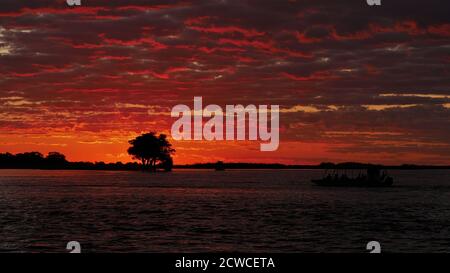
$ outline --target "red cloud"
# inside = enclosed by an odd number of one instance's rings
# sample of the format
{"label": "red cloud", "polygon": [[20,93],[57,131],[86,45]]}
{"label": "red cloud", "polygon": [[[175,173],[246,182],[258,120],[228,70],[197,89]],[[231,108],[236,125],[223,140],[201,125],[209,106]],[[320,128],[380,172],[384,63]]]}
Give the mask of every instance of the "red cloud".
{"label": "red cloud", "polygon": [[105,43],[110,45],[131,46],[135,46],[144,44],[148,44],[152,46],[152,48],[157,50],[166,49],[168,46],[157,41],[153,38],[147,37],[134,40],[128,40],[126,41],[118,39],[111,38],[107,38],[105,34],[100,34],[99,37],[102,38]]}
{"label": "red cloud", "polygon": [[109,9],[102,7],[78,7],[76,8],[62,8],[58,9],[54,8],[35,8],[33,9],[29,8],[25,8],[15,12],[6,12],[0,13],[0,17],[18,17],[26,15],[52,14],[67,15],[67,14],[88,15],[95,15],[102,11],[106,11]]}
{"label": "red cloud", "polygon": [[312,54],[296,51],[288,49],[283,49],[276,46],[275,42],[271,40],[267,41],[251,40],[239,40],[235,39],[221,38],[219,40],[219,44],[230,44],[239,47],[249,47],[257,49],[262,51],[271,53],[275,54],[279,54],[279,53],[294,57],[307,58],[311,58]]}
{"label": "red cloud", "polygon": [[428,31],[429,33],[445,37],[450,37],[450,24],[442,24],[444,25],[440,25],[432,26],[428,27]]}
{"label": "red cloud", "polygon": [[259,32],[255,30],[251,29],[246,29],[234,26],[226,26],[222,27],[214,26],[205,27],[197,26],[189,26],[189,28],[200,32],[211,33],[220,34],[233,33],[237,33],[241,34],[246,37],[253,37],[262,36],[266,33],[262,32]]}
{"label": "red cloud", "polygon": [[[412,36],[423,35],[427,33],[427,29],[422,29],[418,26],[417,22],[409,20],[410,21],[401,21],[389,26],[386,26],[374,23],[370,23],[368,29],[350,33],[343,33],[338,31],[334,25],[317,25],[317,27],[322,27],[328,31],[328,36],[322,38],[308,37],[305,32],[294,32],[294,35],[299,43],[307,44],[324,42],[322,41],[329,39],[329,40],[342,41],[365,40],[373,38],[376,34],[391,33],[405,33]],[[450,32],[448,23],[447,25],[433,26],[428,28],[428,32],[442,36],[447,36]]]}
{"label": "red cloud", "polygon": [[286,72],[282,72],[281,75],[288,78],[292,80],[299,81],[321,81],[325,80],[338,79],[339,77],[335,75],[328,71],[317,71],[319,72],[315,72],[310,75],[306,76],[297,76]]}
{"label": "red cloud", "polygon": [[307,37],[305,33],[301,33],[297,31],[296,33],[295,31],[295,35],[298,41],[301,43],[309,44],[310,43],[317,43],[323,41],[323,39],[311,37]]}
{"label": "red cloud", "polygon": [[115,10],[122,11],[132,10],[135,11],[151,11],[169,9],[173,8],[186,7],[190,5],[190,3],[188,2],[179,2],[181,3],[169,4],[149,5],[129,5],[117,7]]}

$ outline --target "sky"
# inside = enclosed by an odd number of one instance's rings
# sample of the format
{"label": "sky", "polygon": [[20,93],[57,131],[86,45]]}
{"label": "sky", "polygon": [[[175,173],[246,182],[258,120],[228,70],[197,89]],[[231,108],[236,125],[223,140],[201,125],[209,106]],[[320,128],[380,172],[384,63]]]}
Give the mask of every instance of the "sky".
{"label": "sky", "polygon": [[70,7],[62,0],[2,0],[0,7],[0,152],[57,151],[64,153],[72,161],[128,162],[132,160],[126,152],[129,140],[142,133],[153,131],[170,135],[170,129],[175,119],[170,116],[171,108],[179,103],[193,107],[193,96],[202,96],[204,104],[280,105],[280,146],[276,152],[260,152],[260,141],[171,141],[177,151],[174,159],[176,164],[223,160],[229,162],[276,162],[290,164],[309,164],[352,161],[391,164],[450,164],[450,2],[434,0],[391,1],[383,0],[381,6],[368,6],[365,0],[342,1],[336,0],[246,0],[160,1],[142,0],[118,1],[82,0],[82,7]]}

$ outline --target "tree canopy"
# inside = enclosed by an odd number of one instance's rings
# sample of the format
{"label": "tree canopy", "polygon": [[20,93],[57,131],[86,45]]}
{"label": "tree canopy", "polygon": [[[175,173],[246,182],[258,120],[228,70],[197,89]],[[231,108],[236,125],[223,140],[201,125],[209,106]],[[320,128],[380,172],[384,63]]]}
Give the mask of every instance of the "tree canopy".
{"label": "tree canopy", "polygon": [[172,169],[173,161],[171,156],[175,151],[172,146],[167,139],[167,135],[163,134],[158,135],[154,132],[148,132],[150,133],[143,134],[129,141],[130,146],[128,149],[128,154],[132,156],[133,159],[141,161],[144,170],[156,171],[160,164],[164,170],[170,171]]}
{"label": "tree canopy", "polygon": [[0,168],[22,168],[53,169],[66,167],[68,162],[63,154],[56,152],[51,152],[45,157],[39,152],[27,152],[23,153],[19,153],[14,155],[10,153],[4,153],[0,154]]}

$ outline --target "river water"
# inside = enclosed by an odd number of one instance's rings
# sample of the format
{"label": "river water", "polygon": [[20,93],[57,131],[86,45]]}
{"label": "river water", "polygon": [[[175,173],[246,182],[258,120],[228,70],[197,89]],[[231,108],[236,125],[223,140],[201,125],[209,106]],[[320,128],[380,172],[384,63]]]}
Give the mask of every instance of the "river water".
{"label": "river water", "polygon": [[450,252],[450,170],[390,171],[396,182],[392,188],[324,188],[315,186],[310,183],[311,178],[321,177],[323,171],[313,170],[229,170],[222,172],[207,170],[176,170],[171,173],[153,173],[109,171],[55,171],[33,170],[0,170],[0,252],[67,252],[66,245],[69,241],[79,241],[83,252],[313,252],[367,252],[366,243],[374,240],[380,242],[383,252]]}

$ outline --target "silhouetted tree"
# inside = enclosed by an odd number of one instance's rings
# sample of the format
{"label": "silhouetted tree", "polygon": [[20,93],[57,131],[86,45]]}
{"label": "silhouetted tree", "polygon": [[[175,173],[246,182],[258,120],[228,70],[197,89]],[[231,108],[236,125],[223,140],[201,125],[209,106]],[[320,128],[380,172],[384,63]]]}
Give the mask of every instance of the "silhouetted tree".
{"label": "silhouetted tree", "polygon": [[16,154],[15,158],[16,162],[20,168],[34,168],[38,169],[43,167],[45,162],[44,161],[44,157],[41,153],[37,152],[25,152],[27,153],[22,153]]}
{"label": "silhouetted tree", "polygon": [[333,169],[335,168],[335,164],[330,162],[322,162],[319,166],[319,168],[326,169]]}
{"label": "silhouetted tree", "polygon": [[163,170],[164,168],[164,171],[168,172],[172,171],[173,167],[173,161],[172,157],[168,156],[170,157],[163,159],[160,165]]}
{"label": "silhouetted tree", "polygon": [[162,134],[158,136],[154,132],[150,132],[137,137],[134,139],[129,141],[130,146],[128,152],[133,158],[142,162],[143,169],[146,170],[156,171],[158,163],[169,162],[169,158],[171,161],[171,154],[175,152],[175,150],[171,148],[172,146],[168,141],[166,135]]}
{"label": "silhouetted tree", "polygon": [[14,167],[16,164],[16,160],[15,155],[14,155],[10,153],[4,153],[0,154],[0,168],[7,168]]}
{"label": "silhouetted tree", "polygon": [[47,168],[62,168],[66,166],[68,162],[65,155],[58,152],[49,152],[46,158],[45,159]]}
{"label": "silhouetted tree", "polygon": [[215,165],[216,165],[215,168],[216,171],[224,171],[225,169],[225,165],[223,161],[217,161]]}

